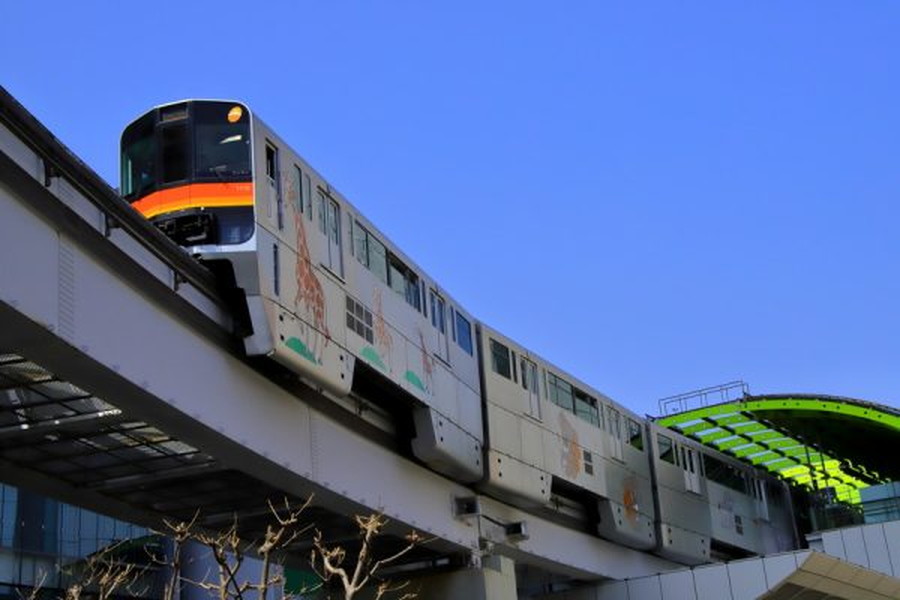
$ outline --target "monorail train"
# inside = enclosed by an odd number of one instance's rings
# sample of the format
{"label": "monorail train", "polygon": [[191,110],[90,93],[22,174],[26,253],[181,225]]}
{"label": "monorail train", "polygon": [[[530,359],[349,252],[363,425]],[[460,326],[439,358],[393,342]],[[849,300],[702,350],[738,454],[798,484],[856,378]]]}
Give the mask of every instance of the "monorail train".
{"label": "monorail train", "polygon": [[156,107],[126,126],[121,145],[121,191],[123,198],[194,256],[210,265],[238,291],[246,326],[241,334],[247,355],[269,357],[333,399],[378,389],[376,401],[405,409],[413,430],[408,443],[414,457],[436,471],[509,502],[542,511],[562,501],[580,506],[599,536],[687,564],[705,563],[716,557],[794,549],[797,542],[787,487],[783,482],[636,415],[476,319],[386,237],[266,125],[240,102],[189,100]]}

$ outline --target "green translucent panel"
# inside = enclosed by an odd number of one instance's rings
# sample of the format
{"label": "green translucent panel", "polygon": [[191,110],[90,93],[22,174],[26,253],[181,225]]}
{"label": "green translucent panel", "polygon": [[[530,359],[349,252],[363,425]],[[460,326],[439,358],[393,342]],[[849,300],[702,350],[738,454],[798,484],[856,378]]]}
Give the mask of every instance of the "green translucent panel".
{"label": "green translucent panel", "polygon": [[751,436],[760,435],[755,432],[760,432],[770,430],[767,426],[752,420],[745,420],[745,421],[736,423],[729,426],[737,433]]}
{"label": "green translucent panel", "polygon": [[734,435],[732,432],[727,431],[723,429],[718,429],[705,435],[701,434],[695,437],[705,444],[709,445],[717,440],[730,437]]}
{"label": "green translucent panel", "polygon": [[747,443],[746,439],[739,437],[734,437],[731,439],[727,439],[716,444],[716,445],[719,450],[726,451],[734,447],[743,445]]}
{"label": "green translucent panel", "polygon": [[739,458],[747,457],[752,454],[759,453],[768,449],[764,446],[759,444],[751,444],[746,448],[734,449],[733,455]]}
{"label": "green translucent panel", "polygon": [[785,450],[789,448],[794,447],[799,445],[798,441],[792,438],[784,438],[780,439],[768,440],[767,443],[771,448],[776,448],[780,450]]}
{"label": "green translucent panel", "polygon": [[758,465],[763,462],[776,458],[779,456],[776,452],[769,451],[759,455],[751,458],[750,460],[754,465]]}
{"label": "green translucent panel", "polygon": [[682,427],[677,425],[676,428],[686,435],[704,435],[704,432],[718,431],[718,427],[716,424],[705,421]]}
{"label": "green translucent panel", "polygon": [[793,465],[797,465],[795,461],[791,459],[782,457],[781,459],[774,461],[764,465],[763,466],[771,472],[782,474],[784,468],[789,468]]}
{"label": "green translucent panel", "polygon": [[765,429],[758,433],[751,433],[750,436],[754,441],[759,442],[770,440],[779,439],[785,438],[783,434],[770,429]]}
{"label": "green translucent panel", "polygon": [[736,414],[717,416],[711,417],[719,426],[733,426],[750,421],[744,414]]}

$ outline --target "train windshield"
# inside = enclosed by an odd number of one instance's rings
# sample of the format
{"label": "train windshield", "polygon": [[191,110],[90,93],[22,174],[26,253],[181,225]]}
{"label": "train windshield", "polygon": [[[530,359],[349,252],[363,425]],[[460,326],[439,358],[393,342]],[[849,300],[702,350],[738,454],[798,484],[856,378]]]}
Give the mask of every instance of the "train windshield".
{"label": "train windshield", "polygon": [[232,104],[222,103],[195,103],[194,108],[195,154],[194,175],[197,180],[226,181],[245,181],[250,179],[250,159],[249,118],[246,111]]}
{"label": "train windshield", "polygon": [[186,246],[210,244],[235,244],[247,241],[253,234],[252,183],[250,114],[243,106],[231,102],[191,101],[166,106],[153,110],[130,125],[122,135],[121,176],[121,194],[138,210],[179,243]]}
{"label": "train windshield", "polygon": [[251,181],[250,129],[248,112],[238,105],[220,102],[193,102],[163,108],[147,114],[127,128],[122,137],[122,195],[132,202],[158,189],[184,183],[201,181],[224,182]]}
{"label": "train windshield", "polygon": [[128,199],[135,199],[156,190],[156,142],[154,133],[155,125],[155,115],[151,113],[143,117],[128,128],[123,136],[122,143],[122,195]]}

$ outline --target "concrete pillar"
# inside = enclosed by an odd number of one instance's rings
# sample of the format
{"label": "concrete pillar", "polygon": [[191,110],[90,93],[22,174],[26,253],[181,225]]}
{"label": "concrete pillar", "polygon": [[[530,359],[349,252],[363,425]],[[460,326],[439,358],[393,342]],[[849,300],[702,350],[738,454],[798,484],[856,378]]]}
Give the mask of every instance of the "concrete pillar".
{"label": "concrete pillar", "polygon": [[413,581],[412,589],[420,589],[419,599],[424,600],[517,600],[515,566],[513,560],[502,556],[489,556],[483,558],[481,568],[473,568],[418,578]]}

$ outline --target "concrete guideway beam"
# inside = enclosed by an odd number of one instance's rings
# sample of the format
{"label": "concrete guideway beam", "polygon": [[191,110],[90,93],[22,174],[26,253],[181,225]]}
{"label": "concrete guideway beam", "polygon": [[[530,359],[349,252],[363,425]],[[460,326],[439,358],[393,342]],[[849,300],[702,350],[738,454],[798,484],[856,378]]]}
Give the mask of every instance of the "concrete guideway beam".
{"label": "concrete guideway beam", "polygon": [[[0,349],[17,352],[127,413],[203,450],[228,467],[247,473],[277,488],[301,497],[316,492],[318,502],[345,514],[375,510],[439,540],[446,548],[480,557],[486,544],[495,553],[530,565],[586,579],[604,577],[634,577],[674,567],[670,563],[644,553],[630,550],[480,496],[480,500],[495,519],[528,523],[530,537],[515,542],[483,531],[480,522],[454,516],[454,498],[473,496],[473,491],[419,466],[312,407],[323,399],[310,390],[307,398],[298,398],[253,369],[231,350],[222,331],[225,319],[211,301],[183,288],[176,292],[167,287],[168,268],[154,255],[141,251],[138,243],[97,234],[97,213],[74,190],[66,201],[56,199],[66,210],[54,207],[39,179],[41,168],[21,169],[41,162],[25,145],[8,140],[9,130],[0,129],[0,192]],[[58,496],[124,518],[143,521],[153,518],[103,494],[103,487],[89,491],[62,485],[47,476],[28,471],[27,466],[6,464],[3,473]],[[122,247],[138,257],[122,261]]]}

